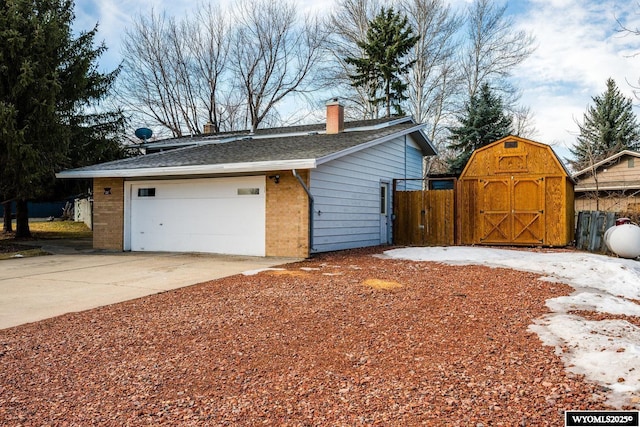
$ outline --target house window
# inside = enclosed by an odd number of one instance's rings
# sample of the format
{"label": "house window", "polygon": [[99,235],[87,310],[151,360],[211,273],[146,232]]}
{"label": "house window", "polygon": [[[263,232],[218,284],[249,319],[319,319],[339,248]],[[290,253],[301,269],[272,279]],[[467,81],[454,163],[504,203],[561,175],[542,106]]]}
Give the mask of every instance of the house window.
{"label": "house window", "polygon": [[504,148],[517,148],[518,146],[518,142],[516,141],[507,141],[505,142],[504,143]]}
{"label": "house window", "polygon": [[139,188],[138,191],[138,197],[155,197],[156,193],[156,189],[154,188]]}
{"label": "house window", "polygon": [[388,189],[387,185],[383,184],[380,188],[380,212],[383,216],[387,214],[387,197]]}
{"label": "house window", "polygon": [[240,195],[260,195],[259,188],[238,188],[237,190],[237,194]]}
{"label": "house window", "polygon": [[632,158],[629,158],[628,161],[628,168],[634,168],[634,160],[636,159]]}
{"label": "house window", "polygon": [[454,179],[448,178],[445,178],[441,179],[433,179],[429,180],[429,189],[432,190],[453,190],[455,186],[455,182]]}

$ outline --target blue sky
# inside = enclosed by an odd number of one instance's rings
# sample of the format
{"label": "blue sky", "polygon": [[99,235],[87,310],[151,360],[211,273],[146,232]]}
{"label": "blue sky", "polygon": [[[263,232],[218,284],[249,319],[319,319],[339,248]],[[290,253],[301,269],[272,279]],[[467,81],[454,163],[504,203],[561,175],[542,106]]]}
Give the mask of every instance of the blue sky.
{"label": "blue sky", "polygon": [[[514,71],[514,82],[522,91],[522,103],[529,106],[533,112],[537,131],[533,139],[553,145],[562,156],[568,155],[566,148],[574,143],[578,129],[575,120],[580,121],[593,96],[601,94],[605,89],[605,80],[611,76],[625,95],[634,99],[634,104],[640,105],[640,100],[635,98],[632,85],[640,86],[640,36],[624,35],[616,31],[618,18],[631,28],[640,28],[640,3],[632,0],[528,0],[508,2],[508,13],[513,17],[516,28],[530,31],[536,39],[537,49],[531,57]],[[121,36],[127,27],[140,15],[166,10],[168,15],[180,17],[194,9],[199,2],[191,0],[76,0],[76,29],[88,29],[99,22],[98,40],[104,41],[109,50],[102,58],[101,65],[112,70],[120,61]],[[304,11],[316,11],[323,13],[330,10],[336,0],[298,0],[299,8]],[[451,0],[453,7],[463,7],[468,0]],[[234,0],[219,0],[224,6]],[[636,115],[640,114],[640,109],[636,108]]]}

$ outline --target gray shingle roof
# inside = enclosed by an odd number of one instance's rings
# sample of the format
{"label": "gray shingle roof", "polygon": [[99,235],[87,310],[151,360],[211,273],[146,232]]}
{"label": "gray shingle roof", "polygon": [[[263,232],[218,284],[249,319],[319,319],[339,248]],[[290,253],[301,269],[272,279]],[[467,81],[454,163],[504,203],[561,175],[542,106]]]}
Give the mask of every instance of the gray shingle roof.
{"label": "gray shingle roof", "polygon": [[[302,125],[283,127],[257,129],[253,134],[248,130],[244,130],[232,132],[224,132],[213,134],[203,134],[165,139],[157,141],[151,141],[141,144],[141,146],[153,147],[155,149],[161,149],[166,146],[171,147],[175,147],[193,144],[203,141],[215,140],[236,137],[280,135],[302,133],[323,132],[326,128],[325,124],[321,123],[319,124]],[[345,130],[354,129],[364,127],[370,127],[383,124],[395,120],[409,120],[409,118],[387,118],[367,120],[349,121],[344,124]]]}
{"label": "gray shingle roof", "polygon": [[289,136],[255,135],[249,139],[240,139],[224,142],[203,143],[201,144],[94,165],[62,172],[58,176],[63,178],[85,173],[130,170],[134,169],[167,168],[244,163],[287,161],[307,159],[320,159],[382,138],[393,137],[394,134],[417,133],[425,155],[434,154],[429,142],[419,130],[417,125],[411,119],[385,127],[379,127],[367,130],[360,130],[335,134],[306,134]]}

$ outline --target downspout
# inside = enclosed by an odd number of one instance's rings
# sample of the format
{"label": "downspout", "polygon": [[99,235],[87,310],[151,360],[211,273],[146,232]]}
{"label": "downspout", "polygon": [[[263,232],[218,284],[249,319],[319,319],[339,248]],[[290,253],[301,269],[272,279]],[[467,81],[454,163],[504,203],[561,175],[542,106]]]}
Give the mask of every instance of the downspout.
{"label": "downspout", "polygon": [[292,169],[293,176],[297,179],[307,195],[309,200],[309,211],[308,215],[309,219],[309,237],[308,235],[309,243],[309,254],[311,254],[311,251],[314,250],[313,245],[313,223],[314,203],[314,199],[305,183],[297,172],[296,169]]}

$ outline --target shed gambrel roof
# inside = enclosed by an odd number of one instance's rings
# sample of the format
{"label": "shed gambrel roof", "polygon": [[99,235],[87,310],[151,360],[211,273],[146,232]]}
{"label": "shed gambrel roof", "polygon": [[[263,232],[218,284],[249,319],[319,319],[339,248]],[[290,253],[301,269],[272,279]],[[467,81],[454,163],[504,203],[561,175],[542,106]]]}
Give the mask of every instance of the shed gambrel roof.
{"label": "shed gambrel roof", "polygon": [[256,172],[283,169],[304,169],[313,168],[322,163],[409,134],[422,150],[423,155],[435,155],[436,151],[422,130],[424,125],[416,124],[411,118],[402,118],[373,123],[359,122],[357,127],[346,127],[345,132],[334,134],[327,134],[322,131],[315,131],[302,133],[298,130],[285,133],[272,133],[265,131],[251,135],[246,134],[207,136],[191,138],[189,146],[60,172],[55,176],[62,178],[127,177]]}
{"label": "shed gambrel roof", "polygon": [[[471,157],[461,174],[461,177],[467,175],[469,170],[475,159],[480,153],[493,150],[508,141],[518,141],[524,144],[528,144],[532,146],[540,148],[549,154],[549,157],[558,168],[560,170],[573,182],[573,179],[567,167],[560,159],[558,155],[550,145],[514,135],[509,135],[505,137],[479,148],[473,152]],[[552,165],[544,165],[545,168]]]}

